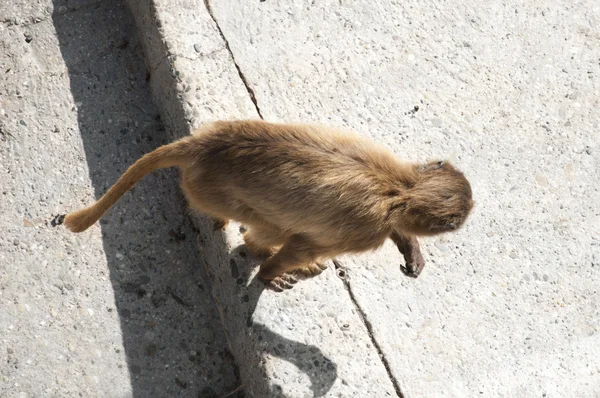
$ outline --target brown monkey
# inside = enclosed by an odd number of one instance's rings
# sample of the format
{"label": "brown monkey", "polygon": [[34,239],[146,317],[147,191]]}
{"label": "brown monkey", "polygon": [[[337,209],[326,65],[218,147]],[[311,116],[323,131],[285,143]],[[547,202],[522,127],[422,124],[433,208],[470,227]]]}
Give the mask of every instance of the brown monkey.
{"label": "brown monkey", "polygon": [[325,267],[318,262],[344,253],[361,252],[379,247],[390,237],[405,257],[406,267],[401,269],[406,275],[417,277],[425,264],[416,237],[456,230],[463,224],[473,205],[470,184],[461,172],[445,162],[432,162],[422,165],[402,163],[385,149],[359,136],[318,126],[306,125],[275,124],[257,121],[219,121],[201,128],[195,134],[159,148],[145,155],[129,168],[101,199],[87,208],[67,215],[64,222],[71,231],[80,233],[92,225],[127,191],[140,179],[156,169],[177,166],[182,169],[182,189],[192,207],[213,217],[217,228],[222,228],[232,219],[248,225],[244,240],[251,254],[267,257],[260,267],[259,278],[277,290],[289,288],[296,282],[295,276],[310,276],[320,274]]}

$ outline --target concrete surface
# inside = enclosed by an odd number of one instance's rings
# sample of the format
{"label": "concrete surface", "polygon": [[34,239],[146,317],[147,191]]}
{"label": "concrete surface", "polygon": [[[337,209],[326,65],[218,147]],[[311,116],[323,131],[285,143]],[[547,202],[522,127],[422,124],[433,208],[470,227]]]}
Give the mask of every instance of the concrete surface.
{"label": "concrete surface", "polygon": [[364,314],[402,392],[413,397],[518,396],[573,397],[600,396],[600,267],[600,220],[599,216],[600,136],[600,3],[591,0],[579,2],[406,2],[387,1],[361,2],[313,1],[309,6],[302,2],[211,1],[215,16],[266,120],[314,121],[350,127],[385,144],[402,157],[413,160],[456,155],[456,162],[472,181],[477,207],[466,228],[457,234],[424,241],[428,264],[418,281],[404,278],[397,268],[400,258],[391,245],[371,255],[339,259],[348,272],[350,288]]}
{"label": "concrete surface", "polygon": [[[600,6],[595,2],[421,2],[269,1],[130,0],[146,59],[152,96],[167,128],[162,132],[151,103],[130,18],[117,1],[45,4],[42,0],[0,6],[1,67],[0,140],[2,195],[0,300],[2,395],[66,395],[111,392],[111,396],[222,396],[241,387],[233,396],[446,397],[600,397],[600,281],[599,146]],[[261,117],[271,121],[317,122],[351,128],[386,145],[403,158],[413,160],[452,156],[472,182],[477,209],[460,233],[423,240],[427,266],[417,281],[399,273],[400,256],[390,244],[376,252],[341,259],[322,275],[282,294],[265,291],[252,280],[257,263],[246,256],[236,223],[223,234],[211,232],[209,221],[199,215],[191,227],[171,172],[160,172],[141,183],[112,210],[103,224],[80,236],[44,225],[49,216],[81,205],[103,192],[132,161],[161,142],[190,133],[191,129],[213,119]],[[224,338],[211,307],[210,290],[225,331]],[[237,375],[227,345],[240,368]],[[168,264],[183,264],[169,274]],[[192,288],[198,279],[204,290]]]}
{"label": "concrete surface", "polygon": [[[336,297],[363,315],[373,338],[371,346],[378,347],[396,393],[411,396],[598,396],[600,392],[598,281],[599,238],[598,141],[599,6],[594,1],[546,3],[426,3],[314,1],[310,2],[207,2],[231,55],[228,77],[234,75],[234,65],[250,99],[254,99],[257,111],[267,120],[312,121],[352,128],[389,146],[402,157],[412,160],[452,156],[472,181],[478,206],[466,229],[457,234],[423,241],[429,265],[417,281],[404,278],[398,270],[400,257],[390,245],[375,253],[340,259],[340,264],[348,275],[348,294],[326,277],[297,286],[302,295],[328,293],[322,305]],[[215,80],[202,69],[212,48],[201,35],[215,36],[199,2],[183,1],[171,3],[156,1],[155,17],[169,52],[177,57],[169,66],[192,80],[179,96],[184,113],[193,126],[206,118],[223,117],[237,111],[246,116],[247,102],[239,109],[204,116],[201,102],[218,92],[225,103],[231,103],[230,90],[209,92],[202,86]],[[305,338],[298,324],[319,324],[328,318],[325,313],[308,311],[312,302],[292,291],[287,296],[299,302],[293,309],[296,328],[289,338]],[[337,350],[342,344],[325,334],[315,344],[337,364],[351,362],[362,356]],[[284,298],[263,294],[254,314],[255,320],[277,307]],[[232,305],[226,284],[217,284],[216,294],[230,313],[240,306]],[[288,396],[303,396],[294,376],[283,373]],[[381,383],[372,371],[361,385],[363,396],[370,396],[365,387]],[[273,383],[280,383],[282,373],[270,369],[284,365],[264,366]],[[238,317],[224,315],[225,323],[236,334]],[[226,256],[213,271],[225,280]],[[233,247],[238,238],[233,226],[225,240]],[[204,72],[191,75],[187,60]],[[337,379],[353,373],[338,366]],[[237,358],[247,358],[240,348],[232,348]],[[271,328],[278,328],[277,316],[270,316]],[[336,395],[336,383],[325,395]],[[151,29],[151,24],[141,25],[143,31]]]}
{"label": "concrete surface", "polygon": [[[317,279],[303,283],[285,295],[263,290],[262,283],[253,281],[257,263],[245,255],[238,223],[232,223],[223,235],[212,232],[212,222],[198,216],[197,222],[202,255],[210,274],[215,299],[219,305],[230,345],[238,364],[245,395],[252,397],[357,396],[396,396],[395,387],[364,324],[343,283],[332,268]],[[130,0],[144,42],[155,100],[162,110],[174,138],[190,133],[191,129],[209,120],[233,118],[257,118],[259,114],[243,81],[243,72],[237,69],[226,42],[202,1],[154,1],[152,7],[145,1]]]}
{"label": "concrete surface", "polygon": [[169,140],[152,101],[143,57],[131,13],[121,0],[80,2],[16,1],[0,3],[0,272],[0,397],[169,397],[174,396],[223,397],[241,384],[211,295],[206,272],[198,260],[198,250],[183,198],[179,193],[174,170],[159,172],[138,184],[102,222],[79,236],[50,225],[52,216],[87,204],[104,192],[135,158]]}

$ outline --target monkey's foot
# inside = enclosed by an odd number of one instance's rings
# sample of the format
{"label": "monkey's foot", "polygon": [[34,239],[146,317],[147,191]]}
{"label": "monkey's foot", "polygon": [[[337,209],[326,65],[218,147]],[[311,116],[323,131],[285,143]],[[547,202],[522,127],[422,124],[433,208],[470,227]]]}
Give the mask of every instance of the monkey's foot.
{"label": "monkey's foot", "polygon": [[229,223],[229,220],[219,219],[221,218],[215,218],[214,220],[213,229],[214,231],[221,230],[225,230],[227,227]]}
{"label": "monkey's foot", "polygon": [[291,273],[295,275],[300,279],[306,279],[314,277],[320,274],[327,269],[327,265],[319,262],[312,263],[308,266],[296,269]]}
{"label": "monkey's foot", "polygon": [[288,290],[292,288],[298,281],[297,277],[291,274],[286,273],[273,279],[269,281],[264,281],[267,289],[272,290],[276,292],[283,292],[284,290]]}

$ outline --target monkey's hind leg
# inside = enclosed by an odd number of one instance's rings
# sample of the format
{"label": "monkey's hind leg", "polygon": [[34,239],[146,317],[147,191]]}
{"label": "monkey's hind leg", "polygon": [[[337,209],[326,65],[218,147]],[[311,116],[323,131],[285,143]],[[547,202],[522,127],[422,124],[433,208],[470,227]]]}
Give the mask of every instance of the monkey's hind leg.
{"label": "monkey's hind leg", "polygon": [[249,253],[254,256],[260,258],[268,258],[274,255],[277,251],[278,247],[284,244],[285,240],[285,234],[276,227],[263,224],[253,225],[249,226],[243,237]]}
{"label": "monkey's hind leg", "polygon": [[313,276],[322,272],[322,268],[315,263],[316,259],[324,254],[308,240],[300,235],[292,235],[285,243],[278,252],[267,260],[261,265],[258,277],[267,284],[268,289],[280,292],[286,289],[291,289],[298,280],[298,277],[305,273]]}
{"label": "monkey's hind leg", "polygon": [[415,278],[419,276],[423,269],[425,264],[417,238],[413,236],[409,236],[398,232],[393,232],[390,237],[397,246],[397,247],[404,257],[406,265],[400,267],[402,272],[407,276]]}

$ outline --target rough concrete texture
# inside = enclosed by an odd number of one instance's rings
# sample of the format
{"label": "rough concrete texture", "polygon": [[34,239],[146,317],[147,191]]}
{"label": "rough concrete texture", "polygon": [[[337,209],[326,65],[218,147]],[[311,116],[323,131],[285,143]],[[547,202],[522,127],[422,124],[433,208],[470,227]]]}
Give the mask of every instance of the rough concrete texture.
{"label": "rough concrete texture", "polygon": [[147,73],[131,13],[121,0],[77,2],[21,1],[0,3],[0,251],[0,397],[98,396],[103,397],[167,397],[171,396],[222,397],[240,385],[234,360],[228,349],[216,306],[212,301],[207,273],[199,263],[193,228],[185,212],[185,204],[177,188],[175,171],[159,171],[136,186],[104,220],[85,233],[76,235],[50,224],[52,216],[90,203],[107,189],[133,160],[169,139],[151,102]]}
{"label": "rough concrete texture", "polygon": [[563,397],[600,396],[600,256],[599,179],[600,6],[599,2],[476,2],[460,3],[375,1],[370,3],[329,1],[297,2],[212,2],[214,14],[266,120],[314,121],[350,127],[384,144],[406,159],[417,160],[454,155],[456,163],[472,181],[477,208],[465,229],[455,234],[423,241],[428,264],[418,280],[406,279],[398,269],[400,258],[390,245],[375,253],[339,260],[349,274],[349,285],[403,393],[409,396],[529,396]]}
{"label": "rough concrete texture", "polygon": [[[428,267],[418,280],[406,279],[399,271],[400,255],[389,245],[374,253],[338,259],[347,276],[347,293],[331,272],[281,295],[265,294],[256,302],[254,290],[235,287],[227,277],[227,254],[207,256],[234,352],[240,363],[249,366],[258,324],[271,330],[262,339],[282,338],[311,345],[331,361],[336,372],[314,395],[348,396],[347,383],[356,387],[360,396],[378,396],[367,388],[382,384],[380,363],[367,368],[360,362],[379,346],[391,383],[406,396],[600,396],[600,348],[598,293],[600,246],[598,174],[600,170],[598,140],[598,82],[600,55],[599,5],[592,0],[575,3],[555,2],[458,3],[377,1],[373,2],[208,1],[208,6],[230,52],[211,52],[222,47],[200,1],[155,1],[154,23],[139,24],[162,35],[170,55],[170,67],[186,77],[180,80],[173,74],[184,116],[196,126],[207,118],[247,115],[248,101],[238,108],[207,112],[204,103],[214,98],[233,106],[245,81],[248,95],[266,120],[317,122],[351,128],[390,147],[401,157],[414,161],[451,156],[472,181],[477,207],[466,228],[456,234],[423,240]],[[302,371],[288,366],[298,362],[296,355],[282,355],[262,354],[262,372],[288,396],[304,396],[309,385]],[[253,328],[242,331],[238,298],[254,309]],[[351,342],[343,342],[326,328],[350,324],[357,331]],[[240,241],[233,225],[222,243],[222,253]],[[350,314],[362,313],[374,340],[370,343],[358,316],[342,321],[346,307]],[[235,86],[209,92],[204,85],[235,82],[234,65],[241,75]],[[216,54],[228,60],[226,80],[220,68],[210,73]],[[244,277],[247,269],[233,256],[232,274]],[[254,370],[241,369],[242,382],[250,383]],[[206,238],[205,252],[216,253],[218,245]],[[334,300],[339,302],[333,314],[324,309]],[[312,327],[322,331],[313,338],[304,332]],[[348,351],[348,343],[360,348],[365,343],[363,352]]]}
{"label": "rough concrete texture", "polygon": [[[0,4],[0,82],[1,171],[0,306],[0,395],[103,395],[223,396],[243,384],[237,395],[262,397],[347,396],[467,397],[478,396],[600,397],[600,282],[599,147],[600,6],[595,2],[419,2],[268,1],[130,0],[147,60],[152,94],[169,132],[160,131],[143,77],[131,23],[119,2]],[[175,173],[159,172],[122,199],[101,225],[80,236],[46,226],[49,216],[88,202],[101,193],[142,153],[211,119],[258,117],[268,120],[316,122],[353,129],[384,144],[403,158],[416,161],[451,156],[472,182],[477,207],[465,228],[457,234],[422,240],[427,266],[418,279],[408,279],[399,272],[401,257],[390,244],[373,253],[344,257],[322,275],[281,294],[266,292],[252,278],[257,263],[246,256],[236,223],[223,234],[212,232],[208,221],[200,215],[190,227],[174,182]],[[240,368],[238,381],[207,292],[211,289],[232,351]],[[102,33],[116,26],[123,30],[110,40]],[[197,265],[208,269],[208,282]]]}

